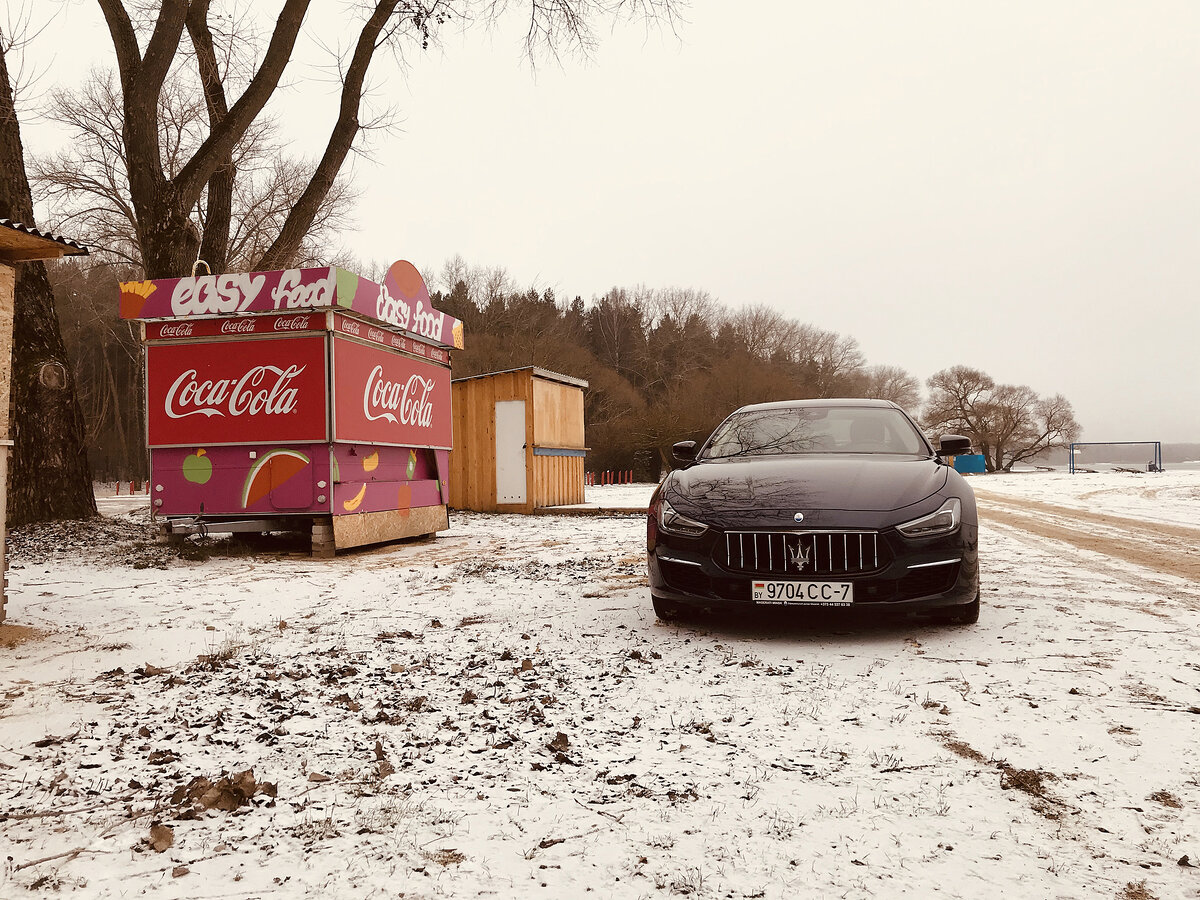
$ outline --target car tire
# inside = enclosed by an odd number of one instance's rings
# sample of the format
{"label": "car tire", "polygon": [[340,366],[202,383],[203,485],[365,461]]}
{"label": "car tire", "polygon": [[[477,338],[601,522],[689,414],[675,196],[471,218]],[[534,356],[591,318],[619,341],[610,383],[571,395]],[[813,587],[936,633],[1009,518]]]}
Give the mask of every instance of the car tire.
{"label": "car tire", "polygon": [[938,616],[938,621],[953,624],[974,624],[978,622],[980,611],[980,596],[979,593],[971,603],[955,608]]}
{"label": "car tire", "polygon": [[657,618],[664,622],[672,622],[680,619],[680,611],[678,605],[655,596],[652,596],[653,607]]}

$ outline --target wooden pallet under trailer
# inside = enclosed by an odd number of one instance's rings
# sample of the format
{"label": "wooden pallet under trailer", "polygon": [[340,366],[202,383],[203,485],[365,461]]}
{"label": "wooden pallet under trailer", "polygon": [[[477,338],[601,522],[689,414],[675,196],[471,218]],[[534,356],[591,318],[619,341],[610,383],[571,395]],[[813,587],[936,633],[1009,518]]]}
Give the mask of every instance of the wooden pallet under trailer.
{"label": "wooden pallet under trailer", "polygon": [[313,558],[332,558],[338,551],[397,540],[434,534],[449,528],[447,506],[438,506],[347,515],[287,516],[251,518],[212,516],[176,517],[158,521],[158,542],[163,543],[178,542],[191,535],[292,532],[310,535]]}

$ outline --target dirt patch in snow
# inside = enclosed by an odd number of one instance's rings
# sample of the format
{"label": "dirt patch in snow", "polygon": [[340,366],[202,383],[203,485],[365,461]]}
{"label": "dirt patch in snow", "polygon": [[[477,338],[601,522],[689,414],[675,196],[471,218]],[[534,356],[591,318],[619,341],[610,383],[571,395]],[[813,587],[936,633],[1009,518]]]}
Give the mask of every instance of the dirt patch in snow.
{"label": "dirt patch in snow", "polygon": [[11,649],[30,641],[38,640],[47,636],[49,632],[27,626],[11,624],[0,624],[0,647]]}

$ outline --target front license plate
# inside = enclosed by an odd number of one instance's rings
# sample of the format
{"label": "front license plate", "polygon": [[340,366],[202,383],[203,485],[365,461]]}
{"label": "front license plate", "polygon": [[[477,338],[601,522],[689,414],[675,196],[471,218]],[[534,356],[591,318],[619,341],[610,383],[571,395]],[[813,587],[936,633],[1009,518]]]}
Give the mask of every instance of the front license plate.
{"label": "front license plate", "polygon": [[847,582],[762,581],[753,581],[752,598],[756,604],[771,605],[848,606],[853,604],[853,583]]}

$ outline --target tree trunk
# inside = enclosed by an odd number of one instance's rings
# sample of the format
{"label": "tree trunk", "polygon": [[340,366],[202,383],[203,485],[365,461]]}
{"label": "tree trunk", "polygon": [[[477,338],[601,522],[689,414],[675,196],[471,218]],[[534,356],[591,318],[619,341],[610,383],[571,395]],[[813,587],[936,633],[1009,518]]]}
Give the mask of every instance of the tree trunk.
{"label": "tree trunk", "polygon": [[53,295],[43,262],[26,263],[18,270],[14,324],[14,354],[12,376],[13,429],[14,451],[9,473],[8,524],[87,518],[97,514],[90,468],[83,440],[83,421],[76,398],[74,379],[54,312]]}
{"label": "tree trunk", "polygon": [[[83,424],[75,392],[75,386],[54,306],[52,289],[43,262],[19,264],[16,277],[11,394],[13,451],[9,469],[8,524],[88,517],[97,515],[92,480],[83,439]],[[5,56],[0,48],[0,216],[33,226],[33,207]]]}

